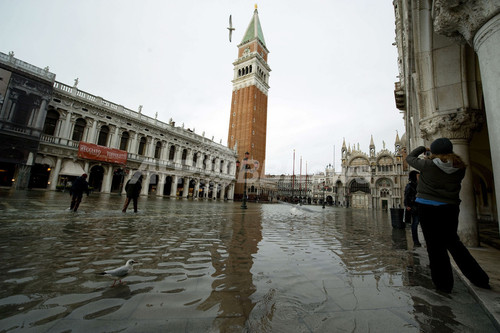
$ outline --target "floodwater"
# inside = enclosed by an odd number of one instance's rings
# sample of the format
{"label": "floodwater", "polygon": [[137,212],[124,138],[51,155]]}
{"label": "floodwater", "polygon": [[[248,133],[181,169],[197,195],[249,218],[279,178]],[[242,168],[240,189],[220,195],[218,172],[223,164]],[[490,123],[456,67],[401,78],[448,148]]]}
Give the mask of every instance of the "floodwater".
{"label": "floodwater", "polygon": [[[124,198],[117,195],[94,194],[84,198],[78,213],[66,211],[70,198],[67,193],[43,191],[11,191],[2,189],[0,196],[0,331],[13,332],[325,332],[495,332],[493,324],[457,277],[453,294],[440,294],[433,289],[424,248],[412,249],[410,230],[392,229],[389,215],[385,212],[327,207],[248,203],[248,210],[242,210],[239,203],[201,200],[197,201],[151,197],[139,199],[139,213],[120,213]],[[95,274],[124,264],[128,258],[140,262],[123,282],[112,287],[113,280]]]}

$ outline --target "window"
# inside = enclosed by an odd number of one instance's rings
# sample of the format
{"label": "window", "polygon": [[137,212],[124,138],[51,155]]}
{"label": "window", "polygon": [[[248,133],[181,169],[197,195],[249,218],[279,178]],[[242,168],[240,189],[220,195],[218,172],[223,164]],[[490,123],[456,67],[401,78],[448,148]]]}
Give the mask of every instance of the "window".
{"label": "window", "polygon": [[182,152],[182,164],[185,165],[186,165],[187,153],[187,149],[184,149]]}
{"label": "window", "polygon": [[143,136],[140,140],[138,151],[139,156],[140,155],[144,155],[145,151],[146,142],[146,138],[144,137]]}
{"label": "window", "polygon": [[175,154],[175,146],[171,146],[169,152],[169,160],[172,161],[174,160]]}
{"label": "window", "polygon": [[158,159],[160,158],[162,145],[160,140],[156,144],[155,148],[155,152],[154,157]]}
{"label": "window", "polygon": [[102,126],[100,131],[99,133],[98,140],[97,144],[101,146],[106,146],[109,132],[109,127],[107,126]]}
{"label": "window", "polygon": [[121,137],[120,144],[120,150],[124,150],[126,151],[127,149],[129,137],[129,133],[125,131],[126,132],[123,132]]}
{"label": "window", "polygon": [[47,113],[43,130],[43,133],[49,135],[54,135],[55,133],[56,126],[59,119],[59,114],[57,111],[53,110],[49,110]]}
{"label": "window", "polygon": [[76,120],[73,131],[72,140],[77,141],[81,141],[83,138],[83,134],[86,126],[86,122],[84,119],[80,118]]}

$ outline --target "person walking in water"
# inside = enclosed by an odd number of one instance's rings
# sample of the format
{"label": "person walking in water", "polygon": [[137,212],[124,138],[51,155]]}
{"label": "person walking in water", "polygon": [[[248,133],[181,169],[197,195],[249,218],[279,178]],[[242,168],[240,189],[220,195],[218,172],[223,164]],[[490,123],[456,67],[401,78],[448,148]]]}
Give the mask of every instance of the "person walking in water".
{"label": "person walking in water", "polygon": [[[480,266],[460,240],[457,233],[460,201],[459,194],[461,187],[461,182],[465,175],[466,166],[459,156],[454,153],[452,142],[446,138],[439,138],[432,142],[429,149],[423,146],[417,147],[407,156],[406,160],[410,166],[420,171],[420,175],[417,186],[417,194],[418,216],[426,244],[430,262],[431,278],[436,288],[443,292],[450,293],[454,287],[453,274],[448,251],[449,251],[457,265],[464,275],[475,285],[482,288],[490,289],[488,274]],[[424,153],[428,154],[430,150],[430,156],[420,160],[418,156]]]}
{"label": "person walking in water", "polygon": [[140,194],[142,187],[142,173],[140,172],[136,172],[129,181],[128,180],[125,187],[126,193],[126,200],[122,210],[125,213],[129,204],[131,199],[133,202],[133,206],[134,210],[137,214],[137,206],[138,198]]}
{"label": "person walking in water", "polygon": [[87,195],[89,195],[89,191],[87,179],[87,174],[84,173],[74,181],[70,190],[70,194],[72,198],[70,206],[70,210],[77,212],[79,206],[81,202],[83,195],[84,191]]}
{"label": "person walking in water", "polygon": [[419,172],[415,170],[411,170],[409,174],[409,183],[406,185],[404,193],[404,206],[406,207],[407,217],[409,221],[406,221],[408,224],[411,220],[411,228],[412,236],[414,247],[420,247],[421,243],[419,242],[418,233],[418,225],[419,223],[417,211],[417,205],[415,201],[417,193],[417,185]]}

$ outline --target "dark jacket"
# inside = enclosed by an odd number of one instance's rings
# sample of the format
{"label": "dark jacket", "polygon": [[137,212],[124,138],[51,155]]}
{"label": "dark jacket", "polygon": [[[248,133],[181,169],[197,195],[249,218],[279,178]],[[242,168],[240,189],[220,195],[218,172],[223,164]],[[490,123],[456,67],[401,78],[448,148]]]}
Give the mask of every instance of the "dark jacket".
{"label": "dark jacket", "polygon": [[87,195],[89,194],[88,182],[84,178],[80,176],[74,181],[70,190],[70,195],[83,195],[84,192],[88,194]]}
{"label": "dark jacket", "polygon": [[420,159],[417,157],[426,151],[426,147],[420,146],[415,149],[407,156],[406,160],[410,166],[420,171],[420,176],[417,187],[417,198],[432,200],[451,204],[460,205],[459,193],[461,188],[461,182],[465,175],[465,168],[461,169],[453,167],[450,163],[444,163],[438,158],[432,159]]}
{"label": "dark jacket", "polygon": [[417,182],[411,181],[406,185],[404,193],[404,206],[407,207],[411,207],[412,211],[412,213],[416,213],[416,205],[415,201],[417,194]]}
{"label": "dark jacket", "polygon": [[125,188],[127,197],[130,198],[135,198],[139,197],[142,187],[142,177],[138,179],[130,179],[126,184]]}

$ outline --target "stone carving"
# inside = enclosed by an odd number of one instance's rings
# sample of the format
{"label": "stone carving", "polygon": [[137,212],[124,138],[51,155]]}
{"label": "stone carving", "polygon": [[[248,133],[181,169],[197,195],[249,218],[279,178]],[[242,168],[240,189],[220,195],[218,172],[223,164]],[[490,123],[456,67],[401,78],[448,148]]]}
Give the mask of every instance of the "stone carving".
{"label": "stone carving", "polygon": [[428,140],[432,140],[439,136],[442,137],[446,137],[452,139],[470,139],[472,132],[479,128],[484,122],[484,114],[483,114],[476,110],[470,110],[466,111],[460,111],[449,114],[440,115],[420,121],[420,129],[422,137]]}
{"label": "stone carving", "polygon": [[475,34],[488,20],[500,12],[500,2],[488,0],[470,0],[466,1],[450,0],[435,0],[433,4],[433,9],[434,28],[437,33],[450,37],[463,43],[468,42],[472,47],[472,41]]}

